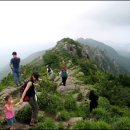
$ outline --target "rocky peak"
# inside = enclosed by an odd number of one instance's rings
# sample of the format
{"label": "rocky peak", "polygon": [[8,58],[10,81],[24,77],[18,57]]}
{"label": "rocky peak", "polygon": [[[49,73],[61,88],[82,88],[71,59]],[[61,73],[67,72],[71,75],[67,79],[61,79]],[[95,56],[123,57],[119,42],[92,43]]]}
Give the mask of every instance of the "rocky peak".
{"label": "rocky peak", "polygon": [[77,55],[81,57],[83,56],[84,57],[89,58],[89,51],[87,47],[88,46],[81,45],[80,43],[69,38],[65,38],[57,42],[57,45],[55,49],[57,50],[61,50],[61,48],[65,50],[70,54],[73,55]]}

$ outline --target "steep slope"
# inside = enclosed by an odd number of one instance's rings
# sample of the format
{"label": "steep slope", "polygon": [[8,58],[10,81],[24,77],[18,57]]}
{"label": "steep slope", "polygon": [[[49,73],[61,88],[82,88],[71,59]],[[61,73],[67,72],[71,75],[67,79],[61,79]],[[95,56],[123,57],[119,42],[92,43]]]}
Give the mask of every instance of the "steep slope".
{"label": "steep slope", "polygon": [[77,41],[83,44],[88,45],[92,47],[93,47],[103,50],[107,57],[108,56],[111,60],[116,61],[114,62],[120,65],[127,70],[128,73],[130,73],[130,62],[129,58],[124,57],[120,55],[111,47],[101,42],[99,42],[95,40],[91,39],[86,39],[81,38],[77,39]]}
{"label": "steep slope", "polygon": [[25,65],[28,64],[34,60],[42,56],[45,52],[45,50],[37,52],[36,52],[32,54],[26,58],[21,61],[21,65]]}

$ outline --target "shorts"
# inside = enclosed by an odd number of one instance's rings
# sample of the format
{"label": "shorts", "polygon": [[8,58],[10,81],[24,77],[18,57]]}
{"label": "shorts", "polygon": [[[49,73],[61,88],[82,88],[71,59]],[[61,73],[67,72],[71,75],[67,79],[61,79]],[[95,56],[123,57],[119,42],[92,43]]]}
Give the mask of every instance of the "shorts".
{"label": "shorts", "polygon": [[16,120],[14,116],[13,118],[9,119],[7,119],[7,123],[9,126],[13,126],[16,122]]}

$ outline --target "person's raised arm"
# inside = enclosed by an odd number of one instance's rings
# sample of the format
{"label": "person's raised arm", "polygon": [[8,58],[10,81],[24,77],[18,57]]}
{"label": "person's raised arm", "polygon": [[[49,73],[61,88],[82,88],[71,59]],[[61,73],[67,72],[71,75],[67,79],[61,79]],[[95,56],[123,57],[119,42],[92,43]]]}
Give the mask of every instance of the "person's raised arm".
{"label": "person's raised arm", "polygon": [[5,106],[7,110],[7,111],[12,112],[12,105],[7,105],[9,106]]}
{"label": "person's raised arm", "polygon": [[23,100],[27,92],[32,85],[32,82],[28,82],[28,83],[24,91],[20,100],[20,104],[24,103],[23,102]]}
{"label": "person's raised arm", "polygon": [[11,58],[10,64],[10,68],[13,69],[12,59]]}

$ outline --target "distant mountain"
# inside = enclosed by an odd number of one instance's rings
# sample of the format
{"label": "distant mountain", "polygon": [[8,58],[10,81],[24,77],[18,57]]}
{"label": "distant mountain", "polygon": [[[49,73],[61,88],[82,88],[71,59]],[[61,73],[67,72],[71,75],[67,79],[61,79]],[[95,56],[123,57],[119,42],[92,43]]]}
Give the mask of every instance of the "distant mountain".
{"label": "distant mountain", "polygon": [[130,51],[120,50],[119,50],[115,48],[118,53],[122,56],[129,58],[130,61]]}
{"label": "distant mountain", "polygon": [[[43,51],[39,51],[32,54],[26,58],[22,60],[21,61],[21,65],[25,65],[30,63],[36,59],[41,57],[45,52],[44,49]],[[10,71],[11,71],[9,65],[7,65],[3,68],[1,68],[0,75],[0,80],[7,76]]]}
{"label": "distant mountain", "polygon": [[[110,56],[108,56],[105,52],[105,50],[97,48],[97,47],[92,46],[85,44],[83,44],[78,41],[78,42],[73,40],[69,38],[65,38],[63,39],[57,43],[57,45],[54,50],[61,52],[67,51],[66,53],[68,52],[69,53],[73,56],[84,57],[85,59],[87,58],[96,64],[96,66],[97,66],[107,72],[114,73],[123,73],[125,72],[126,74],[126,70],[114,60],[110,58]],[[108,55],[111,55],[112,54],[112,52],[110,52],[111,54]],[[110,50],[111,51],[111,48]]]}
{"label": "distant mountain", "polygon": [[117,43],[110,41],[108,41],[104,42],[113,48],[122,56],[126,57],[130,59],[130,43]]}
{"label": "distant mountain", "polygon": [[105,53],[109,58],[117,63],[127,70],[128,73],[130,73],[130,62],[129,58],[122,56],[117,53],[117,51],[116,51],[111,47],[101,42],[91,39],[86,39],[81,38],[77,39],[77,41],[85,45],[88,45],[92,47],[98,48],[105,52]]}
{"label": "distant mountain", "polygon": [[40,51],[32,54],[26,58],[21,61],[21,65],[25,65],[28,64],[37,58],[42,56],[45,52],[44,50],[42,51]]}

